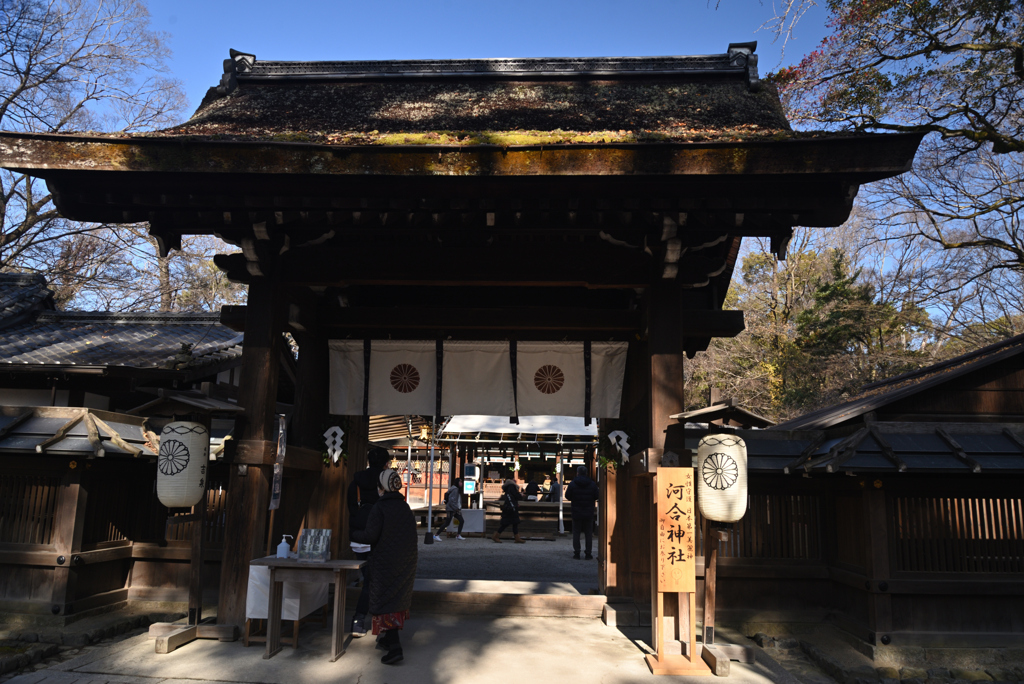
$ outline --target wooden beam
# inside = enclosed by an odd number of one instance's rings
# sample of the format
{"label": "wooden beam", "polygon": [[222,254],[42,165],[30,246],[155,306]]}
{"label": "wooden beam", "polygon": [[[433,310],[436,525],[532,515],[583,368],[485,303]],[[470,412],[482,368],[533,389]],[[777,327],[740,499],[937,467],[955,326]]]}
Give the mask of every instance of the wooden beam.
{"label": "wooden beam", "polygon": [[46,439],[35,447],[36,453],[45,453],[46,449],[55,444],[65,439],[70,430],[76,426],[83,418],[85,413],[84,411],[67,421],[53,436]]}
{"label": "wooden beam", "polygon": [[186,644],[198,638],[198,625],[191,625],[189,626],[181,627],[166,634],[156,637],[155,653],[160,654],[164,654],[172,652],[181,646]]}
{"label": "wooden beam", "polygon": [[815,437],[801,453],[798,457],[785,466],[783,470],[785,474],[789,474],[791,470],[803,465],[811,456],[824,442],[827,434],[823,431],[818,431]]}
{"label": "wooden beam", "polygon": [[108,435],[111,442],[116,446],[127,452],[136,458],[141,457],[144,453],[141,449],[127,442],[121,437],[119,433],[98,417],[90,413],[89,416],[95,423],[98,427],[103,429]]}
{"label": "wooden beam", "polygon": [[0,428],[0,439],[5,437],[28,419],[34,415],[34,410],[29,410],[23,412],[17,416],[10,422],[6,425]]}
{"label": "wooden beam", "polygon": [[487,308],[434,308],[428,307],[366,308],[347,308],[331,311],[321,323],[329,332],[339,332],[350,328],[365,329],[379,328],[391,331],[397,328],[412,329],[476,330],[593,331],[611,331],[638,332],[641,324],[639,311],[584,309],[572,307]]}
{"label": "wooden beam", "polygon": [[982,469],[981,465],[975,460],[969,457],[963,447],[947,432],[942,428],[938,428],[934,431],[947,445],[952,451],[954,456],[963,463],[969,466],[973,473],[980,473]]}
{"label": "wooden beam", "polygon": [[890,461],[893,465],[897,467],[898,472],[904,472],[908,469],[906,463],[897,455],[892,447],[884,438],[876,426],[872,423],[868,428],[872,436],[879,445],[885,458]]}
{"label": "wooden beam", "polygon": [[[328,246],[290,250],[283,255],[279,275],[281,286],[415,285],[458,286],[578,287],[630,289],[645,287],[650,281],[654,260],[641,250],[624,248],[604,243],[586,245],[499,243],[478,246],[419,241],[405,241],[402,249],[393,249],[395,242],[374,242],[361,244],[341,242]],[[252,278],[246,254],[215,255],[214,261],[233,281],[250,282]],[[381,250],[389,250],[386,263],[380,261]],[[718,267],[708,262],[705,273]],[[269,270],[261,263],[260,268],[265,274]]]}

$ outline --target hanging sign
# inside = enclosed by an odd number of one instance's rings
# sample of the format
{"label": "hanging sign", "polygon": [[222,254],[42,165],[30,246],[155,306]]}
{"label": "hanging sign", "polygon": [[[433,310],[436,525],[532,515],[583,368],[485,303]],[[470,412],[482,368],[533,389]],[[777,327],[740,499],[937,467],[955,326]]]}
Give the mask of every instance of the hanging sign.
{"label": "hanging sign", "polygon": [[657,562],[658,592],[696,592],[694,493],[693,472],[692,468],[674,468],[658,467],[655,483],[657,502]]}
{"label": "hanging sign", "polygon": [[282,414],[278,414],[279,424],[277,446],[277,455],[273,470],[273,480],[269,510],[275,510],[279,508],[281,497],[283,481],[283,466],[286,456],[286,417]]}

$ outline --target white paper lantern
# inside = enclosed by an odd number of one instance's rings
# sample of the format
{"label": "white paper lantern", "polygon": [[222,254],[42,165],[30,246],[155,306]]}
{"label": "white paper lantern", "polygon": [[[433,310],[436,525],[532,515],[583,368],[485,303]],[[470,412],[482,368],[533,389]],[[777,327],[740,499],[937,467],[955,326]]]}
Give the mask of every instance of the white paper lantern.
{"label": "white paper lantern", "polygon": [[697,472],[699,509],[706,519],[717,522],[736,522],[744,516],[747,504],[747,451],[745,443],[740,437],[729,434],[709,434],[701,439],[698,446]]}
{"label": "white paper lantern", "polygon": [[209,447],[209,431],[200,423],[179,421],[167,424],[161,433],[159,454],[157,461],[157,492],[159,500],[168,508],[191,507],[198,503],[205,494]]}

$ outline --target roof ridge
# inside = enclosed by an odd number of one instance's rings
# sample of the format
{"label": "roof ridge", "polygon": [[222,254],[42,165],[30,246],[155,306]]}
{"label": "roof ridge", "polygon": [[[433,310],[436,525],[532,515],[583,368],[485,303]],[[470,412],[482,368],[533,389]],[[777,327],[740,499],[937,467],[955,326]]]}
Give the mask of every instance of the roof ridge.
{"label": "roof ridge", "polygon": [[220,312],[122,312],[124,313],[97,311],[47,311],[39,313],[37,320],[42,321],[73,320],[81,322],[89,321],[116,322],[120,321],[131,322],[171,322],[220,323]]}
{"label": "roof ridge", "polygon": [[967,353],[892,377],[866,384],[861,387],[861,393],[886,386],[886,385],[925,376],[955,366],[970,362],[976,359],[1001,350],[1006,347],[1024,342],[1024,334],[1020,334],[1013,337],[993,343]]}
{"label": "roof ridge", "polygon": [[292,80],[329,80],[400,79],[488,77],[492,78],[614,76],[702,75],[723,74],[745,75],[751,91],[760,88],[757,68],[756,41],[741,43],[730,43],[727,51],[721,54],[677,56],[481,58],[447,59],[303,61],[257,60],[254,54],[231,50],[229,59],[224,62],[224,75],[216,91],[221,95],[227,95],[235,89],[240,81],[252,82]]}

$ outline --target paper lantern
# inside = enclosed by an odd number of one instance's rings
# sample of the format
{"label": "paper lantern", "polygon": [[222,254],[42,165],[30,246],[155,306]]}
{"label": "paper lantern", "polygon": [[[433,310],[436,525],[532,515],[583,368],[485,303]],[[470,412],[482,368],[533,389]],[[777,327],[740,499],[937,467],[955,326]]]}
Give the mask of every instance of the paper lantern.
{"label": "paper lantern", "polygon": [[198,503],[205,492],[209,447],[209,432],[205,426],[199,423],[179,421],[167,424],[161,433],[159,454],[157,461],[157,494],[160,501],[169,508],[190,507]]}
{"label": "paper lantern", "polygon": [[698,446],[697,471],[699,509],[706,519],[717,522],[736,522],[744,516],[747,504],[747,452],[745,443],[740,437],[729,434],[709,434],[701,439]]}

